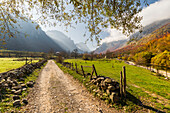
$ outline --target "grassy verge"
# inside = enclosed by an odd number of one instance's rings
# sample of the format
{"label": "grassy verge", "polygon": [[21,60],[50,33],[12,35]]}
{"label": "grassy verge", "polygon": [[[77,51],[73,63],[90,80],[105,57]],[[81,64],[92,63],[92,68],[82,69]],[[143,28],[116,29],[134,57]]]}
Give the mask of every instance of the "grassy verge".
{"label": "grassy verge", "polygon": [[[97,72],[100,75],[102,75],[110,77],[118,81],[119,81],[120,77],[120,74],[119,74],[122,69],[122,66],[126,66],[127,78],[127,84],[134,84],[139,86],[153,93],[155,93],[167,99],[170,99],[170,81],[166,80],[163,79],[157,76],[154,76],[154,73],[152,73],[148,70],[138,67],[126,64],[126,63],[123,62],[119,63],[115,61],[117,60],[113,60],[109,63],[105,61],[86,61],[78,59],[67,59],[69,60],[64,60],[66,61],[75,63],[76,61],[76,64],[77,62],[79,69],[81,65],[87,66],[91,66],[93,64],[95,65]],[[90,72],[93,70],[90,68],[84,68],[86,72]],[[113,64],[113,69],[112,67]]]}
{"label": "grassy verge", "polygon": [[126,111],[130,112],[130,111],[141,109],[140,106],[137,105],[130,101],[127,101],[125,105],[125,103],[117,104],[113,104],[113,103],[111,104],[109,99],[108,98],[107,94],[106,97],[102,96],[101,98],[100,95],[96,94],[94,90],[97,90],[97,86],[94,85],[89,82],[90,80],[90,78],[89,77],[85,78],[81,75],[76,73],[76,72],[70,69],[65,67],[58,63],[57,64],[64,73],[67,73],[73,76],[74,79],[78,80],[86,87],[88,91],[94,95],[95,97],[99,98],[104,101],[112,107],[114,107],[118,109],[122,109],[122,108],[126,109]]}
{"label": "grassy verge", "polygon": [[[152,111],[156,111],[157,109],[161,110],[166,111],[170,110],[170,106],[166,105],[164,104],[166,103],[161,103],[157,102],[157,98],[151,96],[147,93],[142,90],[143,89],[152,93],[154,93],[161,96],[166,99],[168,99],[168,104],[170,97],[170,81],[164,79],[157,76],[154,76],[154,73],[152,73],[148,70],[138,67],[126,64],[123,62],[118,62],[115,60],[110,61],[112,62],[102,61],[86,61],[78,59],[69,59],[64,61],[69,62],[76,63],[78,64],[78,68],[80,68],[81,65],[86,66],[90,66],[93,64],[95,65],[97,72],[100,75],[102,75],[110,77],[118,81],[119,81],[120,77],[120,75],[119,74],[122,69],[122,66],[126,66],[127,78],[127,82],[128,86],[127,91],[129,93],[128,96],[129,100],[127,102],[127,106],[124,106],[128,109],[126,110],[133,110],[134,108],[141,109],[141,107],[140,103],[152,105],[156,108],[145,106],[146,109],[151,109]],[[74,76],[82,81],[84,79],[78,77],[75,72],[70,71],[72,70],[65,69],[65,67],[61,67],[64,71]],[[85,72],[90,72],[93,70],[90,68],[84,68]],[[140,87],[140,88],[135,87],[132,85],[136,85]]]}
{"label": "grassy verge", "polygon": [[[25,63],[25,61],[15,61],[18,59],[23,59],[21,58],[0,58],[0,73],[8,71],[14,69],[18,68],[24,65]],[[38,60],[33,60],[33,64],[35,62],[38,62]]]}
{"label": "grassy verge", "polygon": [[[7,89],[6,93],[5,91],[2,97],[2,101],[0,103],[0,112],[4,113],[5,112],[11,112],[13,111],[18,112],[20,108],[21,107],[17,108],[13,107],[13,101],[12,96],[13,98],[14,94],[11,94],[10,90],[8,91]],[[40,67],[42,68],[35,69],[30,75],[25,78],[25,81],[19,82],[20,83],[27,83],[29,81],[35,81],[37,78],[39,74],[43,68],[46,64],[46,63],[42,66]],[[26,91],[22,91],[22,94],[20,96],[21,99],[26,98],[29,92],[30,88],[26,88],[28,89]],[[21,108],[23,105],[22,103]]]}
{"label": "grassy verge", "polygon": [[61,65],[63,64],[57,63],[57,64],[64,73],[69,73],[67,74],[73,75],[73,78],[79,80],[82,84],[84,80],[84,84],[86,83],[85,80],[89,80],[87,79],[86,79],[82,76],[79,74],[78,74],[74,71],[63,66]]}

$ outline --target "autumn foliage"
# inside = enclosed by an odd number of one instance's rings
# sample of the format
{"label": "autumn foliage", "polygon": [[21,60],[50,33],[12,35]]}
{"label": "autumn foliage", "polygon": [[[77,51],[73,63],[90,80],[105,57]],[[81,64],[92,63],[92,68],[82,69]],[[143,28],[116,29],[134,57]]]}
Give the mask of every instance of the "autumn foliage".
{"label": "autumn foliage", "polygon": [[142,63],[148,65],[146,64],[152,63],[154,62],[155,64],[165,66],[170,66],[170,62],[169,64],[170,58],[170,23],[167,24],[156,30],[150,34],[144,37],[137,41],[134,41],[129,44],[128,45],[113,51],[112,55],[113,54],[121,59],[134,61],[139,64]]}

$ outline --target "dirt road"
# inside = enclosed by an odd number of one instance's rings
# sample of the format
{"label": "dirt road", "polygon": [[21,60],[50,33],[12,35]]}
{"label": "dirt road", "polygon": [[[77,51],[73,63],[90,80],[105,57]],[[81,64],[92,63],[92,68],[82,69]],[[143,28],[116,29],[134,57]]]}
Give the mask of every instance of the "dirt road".
{"label": "dirt road", "polygon": [[121,112],[111,108],[110,108],[105,104],[101,101],[95,98],[90,94],[88,92],[84,86],[83,86],[71,76],[63,73],[63,71],[51,60],[49,60],[47,64],[42,71],[38,78],[35,86],[31,91],[28,96],[28,101],[29,103],[24,110],[28,112],[26,113],[67,113],[65,112],[72,113],[112,113]]}

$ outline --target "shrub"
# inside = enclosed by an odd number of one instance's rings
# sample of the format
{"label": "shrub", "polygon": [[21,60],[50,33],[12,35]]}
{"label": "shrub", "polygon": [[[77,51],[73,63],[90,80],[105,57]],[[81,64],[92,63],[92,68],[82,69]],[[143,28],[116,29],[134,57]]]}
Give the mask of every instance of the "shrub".
{"label": "shrub", "polygon": [[166,66],[170,66],[170,51],[169,53],[166,49],[164,52],[157,55],[151,59],[151,62],[157,65]]}
{"label": "shrub", "polygon": [[122,59],[122,57],[117,57],[118,59]]}
{"label": "shrub", "polygon": [[130,61],[134,61],[134,58],[132,57],[128,57],[128,59],[126,60]]}
{"label": "shrub", "polygon": [[56,61],[58,63],[62,63],[64,60],[62,56],[57,56]]}
{"label": "shrub", "polygon": [[150,52],[139,52],[141,53],[137,53],[135,56],[135,62],[138,64],[143,64],[147,66],[149,66],[151,62],[151,59],[154,55]]}
{"label": "shrub", "polygon": [[83,60],[89,60],[88,55],[86,54],[83,55]]}

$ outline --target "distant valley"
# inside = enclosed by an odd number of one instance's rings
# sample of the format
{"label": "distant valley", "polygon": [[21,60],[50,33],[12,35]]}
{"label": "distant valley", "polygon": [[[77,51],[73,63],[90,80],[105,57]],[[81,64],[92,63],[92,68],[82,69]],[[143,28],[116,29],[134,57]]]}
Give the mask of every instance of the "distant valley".
{"label": "distant valley", "polygon": [[[17,27],[17,30],[20,32],[16,34],[16,38],[8,38],[8,36],[6,36],[6,44],[4,45],[6,49],[11,50],[25,51],[42,52],[49,52],[52,48],[55,51],[63,51],[63,49],[58,45],[49,37],[46,34],[41,28],[36,29],[37,24],[30,21],[27,22],[23,21],[20,20],[19,23],[21,25],[21,29],[20,27]],[[26,35],[28,36],[25,36]]]}
{"label": "distant valley", "polygon": [[50,30],[52,31],[47,31],[46,34],[58,45],[64,50],[67,52],[69,52],[67,51],[71,52],[75,49],[77,49],[79,53],[90,52],[90,50],[85,43],[82,42],[75,44],[73,40],[70,39],[72,38],[70,38],[63,33],[59,31],[55,30]]}
{"label": "distant valley", "polygon": [[[19,22],[22,28],[20,28],[16,29],[21,33],[17,34],[16,33],[16,38],[11,38],[9,39],[7,35],[6,41],[7,43],[8,44],[4,45],[6,49],[11,50],[27,51],[42,52],[49,52],[50,50],[59,51],[71,52],[76,49],[77,49],[79,53],[90,52],[90,50],[85,43],[82,42],[75,44],[73,40],[60,31],[54,30],[49,31],[45,32],[40,28],[36,29],[37,24],[30,21],[26,22],[21,20]],[[142,45],[140,44],[146,42],[147,43],[150,41],[156,39],[150,35],[155,34],[156,36],[157,37],[161,35],[160,33],[153,33],[155,32],[159,29],[164,26],[166,27],[166,30],[165,29],[161,29],[161,31],[164,30],[163,32],[169,33],[169,27],[170,19],[167,19],[165,20],[158,21],[144,27],[142,32],[137,32],[132,35],[127,39],[125,40],[121,40],[104,43],[100,46],[93,52],[96,54],[102,53],[104,54],[107,52],[114,52],[118,53],[121,51],[127,51],[129,47],[130,48],[132,49],[132,47],[135,48]],[[25,38],[25,33],[29,35]]]}
{"label": "distant valley", "polygon": [[[75,49],[77,49],[79,53],[90,52],[89,48],[83,43],[79,44],[75,44],[73,40],[65,35],[65,34],[61,32],[56,30],[44,32],[41,28],[36,29],[36,26],[39,24],[33,23],[32,22],[32,21],[25,22],[25,21],[20,20],[18,21],[21,26],[22,27],[19,27],[16,25],[19,32],[19,33],[16,34],[16,38],[9,38],[6,34],[6,43],[4,46],[6,49],[11,50],[24,51],[43,52],[48,52],[52,50],[56,52],[64,51],[67,52],[71,52]],[[25,36],[26,35],[28,36]]]}

